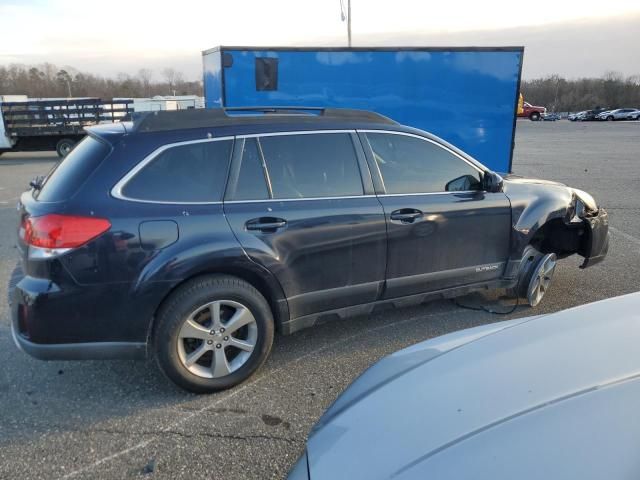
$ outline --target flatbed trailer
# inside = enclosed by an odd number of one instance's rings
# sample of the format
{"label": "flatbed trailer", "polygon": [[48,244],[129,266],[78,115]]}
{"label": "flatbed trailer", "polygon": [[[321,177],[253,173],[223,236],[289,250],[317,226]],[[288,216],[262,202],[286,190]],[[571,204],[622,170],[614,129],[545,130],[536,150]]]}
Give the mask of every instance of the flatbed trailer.
{"label": "flatbed trailer", "polygon": [[55,150],[60,157],[64,157],[86,134],[84,128],[92,125],[130,120],[133,112],[132,99],[114,100],[103,100],[99,98],[72,98],[70,99],[28,99],[21,101],[0,102],[0,154],[9,151],[32,151]]}

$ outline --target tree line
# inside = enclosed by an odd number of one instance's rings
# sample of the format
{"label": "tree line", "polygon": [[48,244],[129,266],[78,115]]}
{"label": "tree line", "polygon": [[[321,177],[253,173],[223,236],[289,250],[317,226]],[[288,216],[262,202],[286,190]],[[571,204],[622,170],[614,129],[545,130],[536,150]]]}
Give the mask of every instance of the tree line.
{"label": "tree line", "polygon": [[[0,66],[0,95],[17,94],[24,94],[30,97],[96,97],[107,99],[118,97],[152,97],[156,95],[203,95],[202,83],[198,81],[185,81],[181,71],[168,67],[157,72],[150,69],[142,68],[134,75],[120,73],[114,79],[80,71],[72,67],[61,68],[49,63],[39,65],[14,64],[7,66]],[[548,110],[561,112],[586,110],[598,107],[614,108],[621,107],[633,107],[640,108],[640,75],[625,77],[615,72],[609,72],[601,78],[566,79],[558,75],[522,81],[521,91],[526,101],[532,104],[546,106]]]}
{"label": "tree line", "polygon": [[168,67],[156,72],[150,69],[142,68],[134,75],[120,73],[114,78],[108,78],[78,70],[72,67],[61,67],[48,63],[38,65],[12,64],[8,66],[0,66],[0,95],[25,95],[36,98],[61,97],[95,97],[106,99],[117,97],[152,97],[156,95],[202,95],[202,83],[198,81],[186,81],[180,71]]}
{"label": "tree line", "polygon": [[548,111],[563,112],[572,112],[593,109],[597,107],[608,108],[620,108],[627,107],[640,108],[640,75],[625,77],[616,72],[609,72],[601,78],[584,78],[569,80],[557,75],[537,79],[522,81],[521,90],[525,100],[531,104],[547,107]]}

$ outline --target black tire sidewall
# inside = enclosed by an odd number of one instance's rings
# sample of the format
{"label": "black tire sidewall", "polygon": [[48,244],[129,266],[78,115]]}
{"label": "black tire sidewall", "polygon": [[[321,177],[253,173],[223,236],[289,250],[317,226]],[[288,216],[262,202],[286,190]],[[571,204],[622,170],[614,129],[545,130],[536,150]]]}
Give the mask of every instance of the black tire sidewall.
{"label": "black tire sidewall", "polygon": [[[75,145],[75,143],[73,140],[65,138],[58,141],[56,145],[56,151],[57,155],[61,158],[64,158],[67,154],[71,152],[71,151]],[[69,149],[67,153],[65,155],[62,151],[63,146],[68,145],[69,145]]]}
{"label": "black tire sidewall", "polygon": [[[167,377],[182,388],[197,393],[207,393],[226,389],[238,384],[250,377],[266,360],[270,352],[274,334],[274,322],[268,303],[260,293],[248,283],[234,277],[222,276],[208,276],[190,282],[170,297],[159,314],[153,337],[153,346],[158,364]],[[216,299],[224,299],[238,302],[248,307],[256,320],[258,335],[256,346],[250,357],[242,367],[225,377],[209,379],[196,376],[185,368],[179,358],[177,346],[179,330],[185,318],[199,307]]]}
{"label": "black tire sidewall", "polygon": [[[523,299],[527,299],[528,288],[536,268],[540,260],[544,255],[539,251],[530,245],[523,251],[522,262],[519,273],[517,289],[517,295]],[[533,261],[528,259],[533,256]]]}

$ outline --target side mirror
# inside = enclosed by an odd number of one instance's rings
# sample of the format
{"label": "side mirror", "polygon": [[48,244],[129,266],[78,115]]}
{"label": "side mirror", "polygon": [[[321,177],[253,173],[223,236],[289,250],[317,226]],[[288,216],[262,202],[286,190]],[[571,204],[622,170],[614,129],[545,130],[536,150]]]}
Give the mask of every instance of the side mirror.
{"label": "side mirror", "polygon": [[458,191],[464,191],[479,190],[480,185],[479,184],[478,178],[471,175],[463,175],[452,180],[447,183],[445,187],[445,191],[449,192]]}
{"label": "side mirror", "polygon": [[503,178],[495,172],[491,171],[486,171],[483,176],[482,183],[483,190],[487,192],[492,193],[502,192],[503,188]]}

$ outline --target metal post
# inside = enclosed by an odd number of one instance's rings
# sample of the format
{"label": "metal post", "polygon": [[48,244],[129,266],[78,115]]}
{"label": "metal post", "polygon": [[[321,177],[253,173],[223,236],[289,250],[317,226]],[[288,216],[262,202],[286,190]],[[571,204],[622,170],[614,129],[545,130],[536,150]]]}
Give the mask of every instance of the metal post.
{"label": "metal post", "polygon": [[347,0],[347,18],[348,38],[348,47],[351,48],[352,44],[351,22],[351,0]]}

